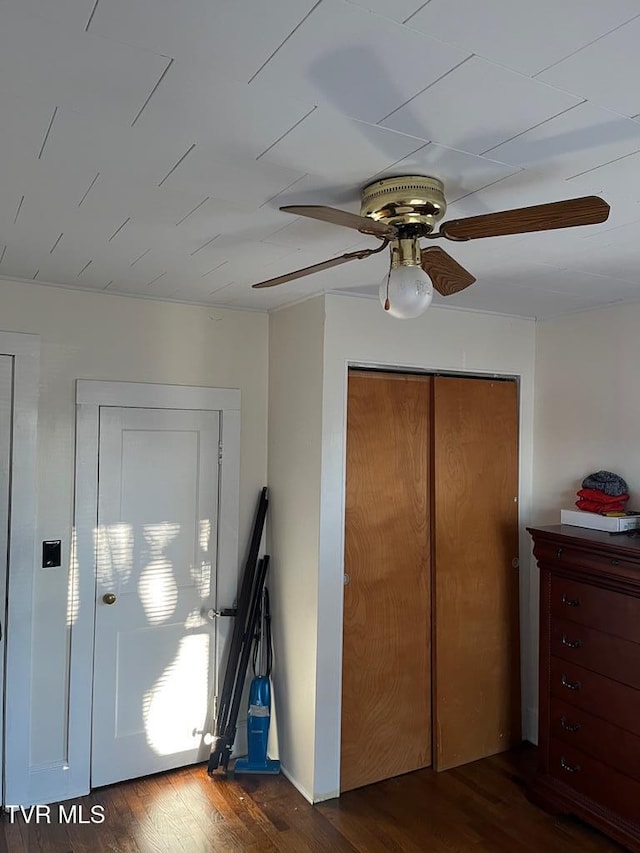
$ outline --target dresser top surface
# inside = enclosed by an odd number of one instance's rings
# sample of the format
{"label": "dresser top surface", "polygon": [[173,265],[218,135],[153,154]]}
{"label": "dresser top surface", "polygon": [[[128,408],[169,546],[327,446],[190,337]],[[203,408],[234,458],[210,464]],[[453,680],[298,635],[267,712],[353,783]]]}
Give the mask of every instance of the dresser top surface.
{"label": "dresser top surface", "polygon": [[553,525],[526,528],[535,540],[551,539],[556,540],[562,539],[564,543],[600,551],[614,551],[621,555],[634,560],[640,561],[640,530],[613,534],[606,531],[601,531],[570,525],[557,524]]}

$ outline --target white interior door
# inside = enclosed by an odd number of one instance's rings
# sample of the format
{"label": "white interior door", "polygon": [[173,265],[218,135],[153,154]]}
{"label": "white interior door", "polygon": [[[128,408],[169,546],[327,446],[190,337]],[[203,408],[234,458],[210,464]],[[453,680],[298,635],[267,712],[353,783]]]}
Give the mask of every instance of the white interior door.
{"label": "white interior door", "polygon": [[[1,632],[0,643],[0,685],[4,697],[5,683],[4,675],[5,655],[7,576],[7,564],[9,528],[9,494],[11,451],[12,393],[13,358],[2,354],[0,358],[0,628]],[[4,795],[4,698],[0,704],[0,767],[2,771],[0,775],[0,794]],[[0,802],[4,804],[4,796],[1,796]]]}
{"label": "white interior door", "polygon": [[220,412],[102,407],[100,413],[96,608],[92,732],[91,784],[99,786],[205,760],[210,752],[202,734],[210,729],[211,700],[217,679],[215,627],[206,614],[215,604]]}

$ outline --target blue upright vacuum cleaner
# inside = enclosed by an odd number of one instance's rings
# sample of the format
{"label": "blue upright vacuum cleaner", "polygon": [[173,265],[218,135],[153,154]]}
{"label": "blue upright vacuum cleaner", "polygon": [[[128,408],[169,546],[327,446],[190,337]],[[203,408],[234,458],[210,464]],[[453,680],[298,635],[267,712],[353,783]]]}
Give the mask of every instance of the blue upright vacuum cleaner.
{"label": "blue upright vacuum cleaner", "polygon": [[254,639],[253,660],[254,677],[250,685],[247,724],[248,758],[235,761],[234,773],[270,774],[274,775],[280,773],[280,761],[267,758],[267,751],[271,711],[271,692],[270,679],[272,664],[271,622],[268,590],[264,588],[262,595],[261,608],[258,623],[258,630]]}

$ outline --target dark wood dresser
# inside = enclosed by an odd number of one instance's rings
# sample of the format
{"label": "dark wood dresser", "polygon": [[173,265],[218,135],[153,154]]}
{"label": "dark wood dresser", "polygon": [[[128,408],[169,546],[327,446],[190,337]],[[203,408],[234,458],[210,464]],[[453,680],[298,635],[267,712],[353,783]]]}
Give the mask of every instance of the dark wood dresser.
{"label": "dark wood dresser", "polygon": [[574,814],[616,839],[630,850],[640,852],[640,537],[596,531],[565,525],[529,529],[540,571],[539,731],[538,770],[530,785],[530,798],[547,810]]}

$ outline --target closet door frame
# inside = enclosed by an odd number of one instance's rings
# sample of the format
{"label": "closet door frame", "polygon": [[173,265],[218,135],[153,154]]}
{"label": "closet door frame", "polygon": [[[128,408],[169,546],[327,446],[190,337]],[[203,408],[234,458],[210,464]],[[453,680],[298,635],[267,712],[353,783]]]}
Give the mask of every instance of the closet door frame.
{"label": "closet door frame", "polygon": [[30,757],[31,717],[25,710],[31,707],[31,641],[34,615],[32,606],[34,577],[36,571],[37,453],[39,382],[40,372],[40,339],[38,335],[0,331],[0,353],[13,357],[13,393],[9,538],[6,622],[3,626],[6,642],[4,697],[5,706],[4,737],[4,804],[26,804],[28,800],[29,780],[34,772]]}

